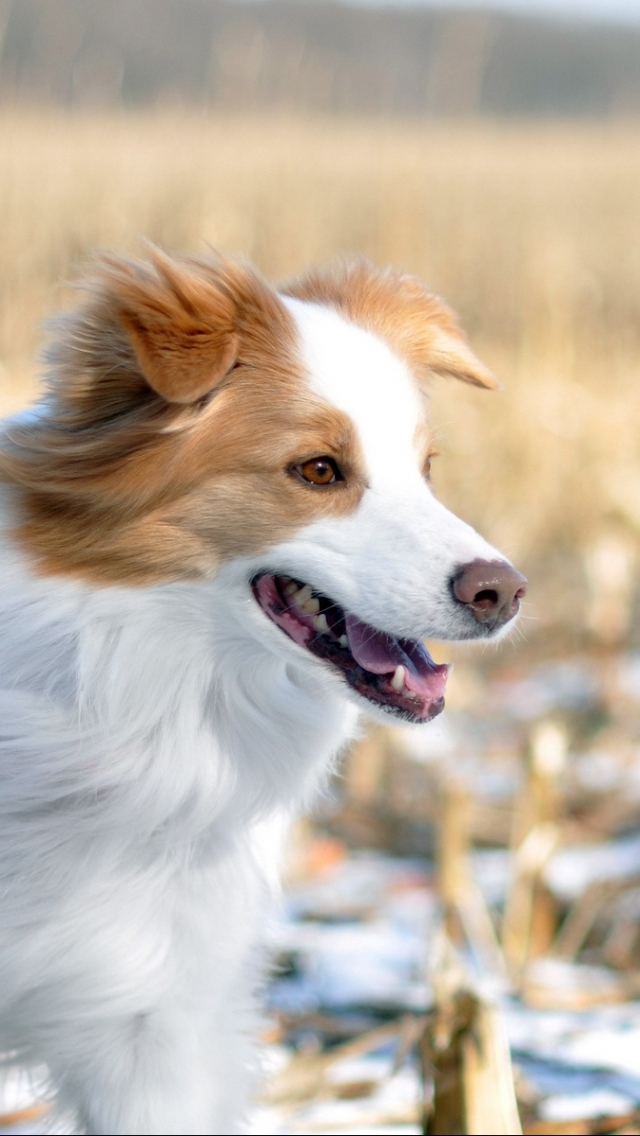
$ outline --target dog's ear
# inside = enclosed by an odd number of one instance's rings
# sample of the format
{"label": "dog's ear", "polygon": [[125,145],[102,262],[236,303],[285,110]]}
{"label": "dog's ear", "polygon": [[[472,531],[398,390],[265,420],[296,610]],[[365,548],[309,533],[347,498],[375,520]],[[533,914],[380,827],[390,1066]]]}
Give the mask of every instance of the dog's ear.
{"label": "dog's ear", "polygon": [[[366,278],[373,302],[371,320],[378,323],[379,331],[398,352],[405,357],[420,378],[427,379],[434,374],[452,377],[486,389],[494,389],[500,386],[495,376],[481,361],[470,348],[455,313],[441,298],[431,293],[419,278],[392,269],[381,272],[368,266],[369,273],[360,286],[365,287]],[[365,296],[361,306],[366,309]]]}
{"label": "dog's ear", "polygon": [[109,290],[115,316],[132,344],[140,369],[148,385],[167,402],[185,404],[192,403],[212,391],[237,360],[238,338],[235,328],[236,305],[222,278],[217,282],[214,275],[206,278],[189,267],[188,263],[177,263],[156,249],[150,249],[152,267],[113,257],[104,259],[101,284]]}
{"label": "dog's ear", "polygon": [[338,262],[325,269],[315,270],[302,278],[288,283],[281,289],[285,294],[335,307],[355,323],[376,333],[409,362],[416,374],[425,379],[434,373],[448,375],[483,388],[495,388],[499,385],[495,376],[471,351],[454,313],[440,298],[430,293],[418,278],[393,269],[379,270],[364,258]]}
{"label": "dog's ear", "polygon": [[456,378],[473,385],[488,389],[497,389],[500,384],[493,372],[488,369],[469,347],[462,332],[458,330],[455,334],[443,329],[436,329],[435,334],[423,356],[426,361],[427,370],[434,373]]}

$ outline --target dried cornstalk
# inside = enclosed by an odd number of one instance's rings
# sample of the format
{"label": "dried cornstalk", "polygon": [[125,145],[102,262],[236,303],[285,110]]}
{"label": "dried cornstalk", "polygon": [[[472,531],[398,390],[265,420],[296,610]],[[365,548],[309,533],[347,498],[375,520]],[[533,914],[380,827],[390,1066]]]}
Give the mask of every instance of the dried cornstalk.
{"label": "dried cornstalk", "polygon": [[476,1003],[473,1027],[463,1041],[463,1061],[467,1132],[481,1136],[511,1136],[522,1132],[516,1099],[509,1046],[503,1019],[497,1008],[479,999]]}
{"label": "dried cornstalk", "polygon": [[303,1050],[293,1055],[285,1067],[271,1079],[264,1093],[265,1100],[274,1105],[294,1104],[336,1095],[336,1087],[326,1081],[327,1069],[345,1059],[361,1056],[374,1050],[387,1042],[402,1038],[405,1027],[404,1019],[396,1021],[369,1031],[326,1052],[316,1049],[309,1051]]}
{"label": "dried cornstalk", "polygon": [[573,959],[584,944],[598,920],[604,917],[610,926],[603,953],[606,960],[614,966],[623,968],[633,965],[633,951],[639,932],[636,912],[621,914],[615,905],[626,893],[639,890],[640,884],[640,875],[619,879],[597,880],[591,883],[578,898],[566,917],[554,943],[552,952],[554,957],[569,960]]}
{"label": "dried cornstalk", "polygon": [[552,951],[553,957],[565,960],[573,960],[586,940],[601,912],[606,901],[611,895],[616,885],[616,881],[607,881],[596,880],[590,884],[574,903],[566,917],[557,935]]}
{"label": "dried cornstalk", "polygon": [[547,722],[538,727],[531,739],[527,780],[515,814],[513,840],[513,878],[507,897],[502,927],[502,945],[511,975],[519,982],[529,960],[544,953],[553,939],[555,932],[555,914],[551,895],[543,880],[544,869],[559,840],[560,787],[559,782],[566,755],[567,741],[564,730],[555,723]]}
{"label": "dried cornstalk", "polygon": [[481,891],[472,874],[470,863],[470,800],[467,789],[458,782],[448,781],[441,785],[437,853],[437,882],[440,899],[443,906],[445,924],[449,937],[456,942],[464,940],[471,946],[483,975],[492,977],[505,986],[508,982],[508,972],[491,916]]}
{"label": "dried cornstalk", "polygon": [[437,875],[439,895],[443,908],[445,925],[448,936],[454,941],[460,941],[462,930],[459,912],[460,901],[467,891],[469,884],[469,827],[468,823],[469,805],[468,791],[460,783],[446,780],[440,787],[440,806],[437,848]]}
{"label": "dried cornstalk", "polygon": [[632,614],[638,555],[637,540],[630,533],[604,530],[584,549],[584,563],[589,592],[586,619],[594,639],[595,670],[603,703],[614,714],[618,712],[625,700],[621,680],[621,655],[629,630]]}
{"label": "dried cornstalk", "polygon": [[431,1072],[433,1087],[432,1102],[426,1113],[423,1130],[429,1136],[460,1136],[467,1133],[476,1136],[514,1136],[522,1133],[516,1100],[509,1047],[500,1013],[470,990],[461,988],[455,991],[447,1003],[438,1006],[422,1044],[422,1058]]}
{"label": "dried cornstalk", "polygon": [[444,928],[435,943],[432,971],[435,1005],[420,1046],[420,1053],[425,1084],[432,1086],[431,1098],[425,1101],[423,1132],[429,1136],[461,1136],[468,1133],[477,1136],[515,1136],[522,1133],[516,1101],[509,1046],[499,1010],[486,1002],[471,988],[463,967]]}
{"label": "dried cornstalk", "polygon": [[464,1067],[464,1040],[473,1027],[476,1006],[474,995],[462,988],[452,992],[446,1000],[437,1003],[432,1018],[421,1043],[420,1054],[425,1082],[433,1087],[431,1101],[425,1101],[425,1112],[422,1131],[429,1136],[461,1136],[467,1132]]}

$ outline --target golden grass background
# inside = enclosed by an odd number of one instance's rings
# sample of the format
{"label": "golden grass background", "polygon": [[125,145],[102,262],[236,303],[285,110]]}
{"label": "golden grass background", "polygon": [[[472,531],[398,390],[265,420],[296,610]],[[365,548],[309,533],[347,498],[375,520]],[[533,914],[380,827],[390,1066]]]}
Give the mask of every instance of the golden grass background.
{"label": "golden grass background", "polygon": [[523,625],[528,642],[579,641],[591,616],[585,567],[603,533],[635,558],[640,511],[640,124],[522,124],[225,118],[168,110],[144,114],[68,115],[5,109],[0,118],[0,205],[2,262],[0,276],[0,409],[10,411],[34,396],[43,318],[70,300],[64,282],[75,277],[95,246],[141,254],[143,236],[169,249],[202,249],[208,244],[250,255],[270,278],[283,277],[348,250],[418,273],[459,311],[474,347],[503,380],[504,390],[492,395],[436,380],[432,412],[440,450],[434,478],[440,497],[511,555],[532,578],[529,618]]}

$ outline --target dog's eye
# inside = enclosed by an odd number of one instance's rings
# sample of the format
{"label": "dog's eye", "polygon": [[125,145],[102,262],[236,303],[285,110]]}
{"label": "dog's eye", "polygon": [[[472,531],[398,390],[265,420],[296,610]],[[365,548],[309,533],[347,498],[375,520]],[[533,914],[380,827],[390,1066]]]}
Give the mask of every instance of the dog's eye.
{"label": "dog's eye", "polygon": [[302,480],[312,485],[325,486],[344,480],[341,470],[332,457],[323,456],[313,458],[293,467],[294,470]]}
{"label": "dog's eye", "polygon": [[422,470],[424,478],[428,481],[430,480],[432,463],[433,459],[439,455],[436,451],[431,451],[426,457],[423,464]]}

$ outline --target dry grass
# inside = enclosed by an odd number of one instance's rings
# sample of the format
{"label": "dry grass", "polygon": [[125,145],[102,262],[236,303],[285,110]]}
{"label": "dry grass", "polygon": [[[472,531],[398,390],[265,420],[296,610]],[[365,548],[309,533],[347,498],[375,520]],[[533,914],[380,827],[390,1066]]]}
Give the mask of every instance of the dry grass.
{"label": "dry grass", "polygon": [[168,111],[151,116],[59,117],[5,111],[0,121],[0,215],[3,221],[0,284],[1,407],[11,409],[32,395],[42,319],[67,299],[61,282],[72,277],[95,245],[140,253],[142,235],[168,248],[202,248],[205,242],[250,254],[265,272],[277,278],[349,249],[416,271],[459,309],[475,347],[503,378],[505,391],[493,396],[440,383],[434,394],[434,414],[443,455],[435,476],[442,497],[515,557],[534,576],[533,609],[540,627],[581,627],[587,617],[582,553],[603,530],[635,543],[640,520],[640,384],[637,379],[640,338],[640,127],[475,125],[210,119]]}

